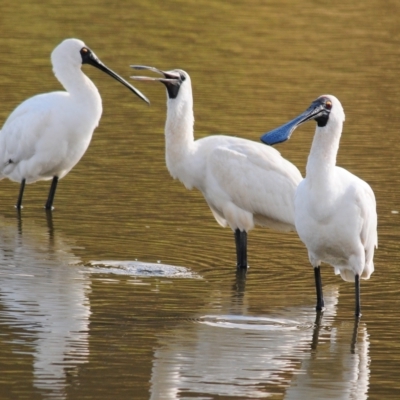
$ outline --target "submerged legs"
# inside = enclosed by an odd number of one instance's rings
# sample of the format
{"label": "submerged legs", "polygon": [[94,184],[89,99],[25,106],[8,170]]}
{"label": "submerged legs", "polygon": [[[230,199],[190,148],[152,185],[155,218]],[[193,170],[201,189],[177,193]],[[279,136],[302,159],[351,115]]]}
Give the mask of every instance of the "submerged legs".
{"label": "submerged legs", "polygon": [[53,207],[52,207],[56,190],[58,181],[58,177],[56,176],[54,176],[52,182],[49,193],[47,201],[45,205],[45,209],[50,210],[52,210]]}
{"label": "submerged legs", "polygon": [[23,178],[20,185],[20,189],[18,198],[17,203],[15,206],[19,211],[22,207],[22,202],[24,190],[26,181],[25,178]]}
{"label": "submerged legs", "polygon": [[322,287],[322,283],[320,270],[320,266],[314,268],[315,281],[317,297],[317,301],[316,310],[318,311],[322,311],[324,307],[324,303]]}
{"label": "submerged legs", "polygon": [[315,319],[313,332],[312,339],[311,348],[313,351],[317,350],[318,342],[319,338],[319,334],[321,327],[321,323],[323,312],[321,311],[317,311],[316,317]]}
{"label": "submerged legs", "polygon": [[247,232],[245,231],[240,231],[240,229],[236,229],[235,232],[236,254],[237,252],[237,268],[240,269],[244,268],[245,270],[247,267]]}
{"label": "submerged legs", "polygon": [[361,315],[360,296],[360,285],[359,276],[357,273],[355,276],[355,315],[356,317],[360,317]]}

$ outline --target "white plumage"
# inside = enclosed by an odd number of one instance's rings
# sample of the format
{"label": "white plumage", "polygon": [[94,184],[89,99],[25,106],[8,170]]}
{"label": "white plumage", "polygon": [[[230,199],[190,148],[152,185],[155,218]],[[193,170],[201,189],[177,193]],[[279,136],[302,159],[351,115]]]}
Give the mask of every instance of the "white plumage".
{"label": "white plumage", "polygon": [[307,247],[310,261],[316,272],[317,299],[317,309],[321,309],[323,305],[321,282],[319,268],[322,261],[335,267],[335,273],[340,274],[344,280],[354,282],[356,286],[356,315],[360,316],[359,285],[359,278],[368,279],[374,270],[373,256],[375,247],[377,247],[377,218],[375,197],[371,188],[367,183],[343,168],[336,166],[336,159],[345,115],[341,104],[337,98],[331,95],[325,95],[319,97],[305,113],[295,119],[293,123],[285,124],[285,129],[279,128],[263,137],[264,142],[272,143],[277,137],[282,142],[284,138],[282,132],[286,131],[288,137],[297,126],[310,119],[317,120],[317,126],[306,168],[306,177],[298,186],[295,199],[295,225],[300,238]]}
{"label": "white plumage", "polygon": [[219,135],[211,136],[195,141],[193,131],[194,122],[192,89],[189,75],[181,69],[165,72],[152,67],[134,66],[138,69],[149,69],[164,75],[164,78],[132,77],[136,79],[159,81],[167,86],[167,118],[165,127],[166,157],[167,168],[174,179],[178,179],[189,189],[196,188],[202,192],[217,222],[224,227],[229,226],[235,233],[237,249],[237,266],[243,268],[247,267],[246,244],[246,233],[257,225],[265,226],[282,231],[294,230],[294,193],[302,177],[297,168],[283,157],[274,149],[252,141],[234,137]]}
{"label": "white plumage", "polygon": [[16,108],[7,119],[0,132],[0,180],[6,177],[21,184],[20,194],[16,207],[21,208],[23,194],[25,183],[31,183],[41,180],[54,179],[45,208],[51,209],[58,179],[63,178],[76,164],[87,150],[94,130],[98,125],[102,112],[102,103],[100,95],[94,84],[81,70],[82,64],[90,64],[105,72],[122,83],[144,100],[149,102],[140,92],[104,65],[82,41],[75,39],[67,39],[57,46],[52,53],[51,58],[54,74],[66,90],[37,95],[25,101]]}

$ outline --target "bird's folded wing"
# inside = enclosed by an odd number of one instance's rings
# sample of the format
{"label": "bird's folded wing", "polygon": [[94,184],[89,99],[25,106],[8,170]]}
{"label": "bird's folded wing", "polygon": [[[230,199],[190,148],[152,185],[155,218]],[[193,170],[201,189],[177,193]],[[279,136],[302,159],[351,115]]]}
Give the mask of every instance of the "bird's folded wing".
{"label": "bird's folded wing", "polygon": [[268,146],[243,143],[218,147],[210,154],[208,162],[208,179],[214,182],[216,191],[224,192],[236,205],[253,213],[260,214],[284,221],[293,221],[294,207],[294,195],[296,187],[302,178],[300,173],[294,165],[280,156],[279,152]]}
{"label": "bird's folded wing", "polygon": [[0,160],[2,166],[10,162],[16,163],[31,158],[35,153],[36,147],[42,136],[46,131],[51,116],[48,110],[35,107],[35,104],[39,96],[35,96],[22,104],[14,110],[6,121],[0,133],[0,147],[1,151]]}
{"label": "bird's folded wing", "polygon": [[359,187],[356,193],[356,201],[358,206],[360,210],[360,214],[362,221],[362,226],[360,236],[367,253],[377,247],[378,243],[377,232],[377,220],[376,203],[375,196],[370,186],[364,181],[360,180],[363,183]]}

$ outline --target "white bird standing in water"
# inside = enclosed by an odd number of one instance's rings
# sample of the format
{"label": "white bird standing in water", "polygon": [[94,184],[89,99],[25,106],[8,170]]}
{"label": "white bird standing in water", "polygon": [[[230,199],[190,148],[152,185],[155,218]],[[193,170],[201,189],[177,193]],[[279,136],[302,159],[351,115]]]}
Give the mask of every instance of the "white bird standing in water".
{"label": "white bird standing in water", "polygon": [[287,140],[296,127],[313,118],[317,123],[316,130],[306,168],[306,177],[297,188],[295,202],[295,225],[300,238],[307,247],[310,261],[314,269],[317,297],[317,310],[322,310],[324,306],[320,268],[321,262],[326,262],[335,268],[335,273],[340,275],[346,281],[355,282],[355,316],[361,316],[359,278],[368,279],[374,270],[373,256],[375,247],[377,247],[377,218],[375,197],[370,185],[341,167],[336,166],[336,159],[345,115],[341,104],[337,98],[331,95],[324,95],[316,99],[306,111],[290,122],[262,136],[261,140],[270,145]]}
{"label": "white bird standing in water", "polygon": [[51,186],[45,208],[51,210],[58,180],[64,177],[78,162],[84,154],[88,147],[94,130],[98,125],[102,112],[102,103],[100,95],[96,87],[92,82],[81,70],[82,64],[89,64],[103,71],[127,87],[143,100],[149,102],[146,97],[118,75],[103,64],[96,56],[82,41],[75,39],[66,39],[53,50],[51,58],[54,74],[66,90],[37,95],[26,100],[13,111],[6,121],[0,132],[0,179],[8,178],[21,184],[16,208],[20,209],[25,185],[40,180],[52,180]]}
{"label": "white bird standing in water", "polygon": [[161,74],[164,78],[134,77],[134,79],[156,81],[162,82],[167,88],[167,118],[165,128],[166,152],[166,165],[173,178],[178,179],[189,189],[196,188],[201,191],[218,223],[223,227],[230,226],[235,235],[238,268],[247,268],[247,232],[257,225],[266,226],[281,231],[294,231],[294,193],[302,177],[298,169],[283,157],[274,149],[246,139],[220,135],[211,136],[195,141],[193,129],[194,122],[192,90],[190,76],[183,70],[174,70],[165,72],[152,67],[140,66],[132,66],[137,69],[147,69]]}

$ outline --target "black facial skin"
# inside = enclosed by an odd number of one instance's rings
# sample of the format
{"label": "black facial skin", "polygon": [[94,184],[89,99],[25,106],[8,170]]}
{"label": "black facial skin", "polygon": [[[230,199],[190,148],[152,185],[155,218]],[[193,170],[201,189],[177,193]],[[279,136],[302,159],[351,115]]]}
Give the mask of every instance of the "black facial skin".
{"label": "black facial skin", "polygon": [[323,97],[318,99],[313,103],[314,105],[317,101],[318,102],[323,111],[321,113],[315,120],[317,123],[318,127],[325,127],[329,119],[330,112],[332,108],[332,103],[327,97]]}
{"label": "black facial skin", "polygon": [[149,100],[139,91],[131,85],[125,80],[117,74],[102,63],[97,57],[90,49],[86,47],[82,47],[80,52],[82,59],[82,64],[88,64],[93,66],[104,72],[113,78],[121,83],[130,90],[136,95],[144,101],[150,104]]}
{"label": "black facial skin", "polygon": [[98,66],[94,64],[98,64],[98,60],[97,57],[95,57],[91,50],[85,47],[83,47],[80,51],[80,52],[82,59],[82,64],[91,64],[89,65]]}
{"label": "black facial skin", "polygon": [[270,146],[284,142],[289,139],[296,128],[306,122],[312,120],[316,120],[318,127],[324,127],[327,125],[332,107],[332,101],[328,97],[324,96],[319,98],[318,98],[302,113],[294,119],[279,127],[261,136],[261,141]]}
{"label": "black facial skin", "polygon": [[181,73],[179,78],[176,78],[176,76],[169,75],[169,74],[164,72],[165,78],[170,79],[174,79],[174,81],[173,82],[169,81],[165,81],[161,80],[161,81],[166,87],[168,93],[168,97],[171,99],[175,99],[178,95],[181,84],[186,80],[186,77],[182,74]]}
{"label": "black facial skin", "polygon": [[323,115],[315,119],[317,123],[318,127],[325,127],[329,119],[329,114],[325,115]]}

